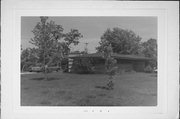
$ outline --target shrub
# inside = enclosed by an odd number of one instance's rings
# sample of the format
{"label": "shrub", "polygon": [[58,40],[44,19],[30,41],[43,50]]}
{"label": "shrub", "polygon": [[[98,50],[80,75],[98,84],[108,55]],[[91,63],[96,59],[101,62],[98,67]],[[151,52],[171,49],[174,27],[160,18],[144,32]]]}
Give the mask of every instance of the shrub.
{"label": "shrub", "polygon": [[84,74],[93,73],[93,66],[90,59],[86,58],[82,58],[84,59],[78,59],[74,60],[72,68],[73,72],[79,73],[80,74]]}
{"label": "shrub", "polygon": [[61,61],[61,67],[63,71],[64,72],[68,72],[68,60],[69,59],[65,58]]}
{"label": "shrub", "polygon": [[152,73],[153,72],[153,68],[149,65],[145,67],[144,71],[147,73]]}

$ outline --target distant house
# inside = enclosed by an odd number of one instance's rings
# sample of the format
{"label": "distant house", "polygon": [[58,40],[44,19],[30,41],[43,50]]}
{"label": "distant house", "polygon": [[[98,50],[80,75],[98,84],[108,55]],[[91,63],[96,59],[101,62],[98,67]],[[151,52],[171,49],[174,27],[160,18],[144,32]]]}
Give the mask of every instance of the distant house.
{"label": "distant house", "polygon": [[[117,60],[117,64],[119,71],[128,72],[130,71],[143,72],[146,65],[148,65],[148,63],[150,59],[146,57],[139,56],[133,55],[126,55],[116,54],[111,55]],[[80,60],[84,58],[86,58],[91,59],[93,66],[93,71],[97,73],[105,73],[105,59],[104,59],[102,54],[100,53],[94,53],[90,54],[77,54],[69,55],[68,60],[69,58],[69,70],[67,71],[72,72],[76,72],[73,67],[73,62],[76,60]]]}

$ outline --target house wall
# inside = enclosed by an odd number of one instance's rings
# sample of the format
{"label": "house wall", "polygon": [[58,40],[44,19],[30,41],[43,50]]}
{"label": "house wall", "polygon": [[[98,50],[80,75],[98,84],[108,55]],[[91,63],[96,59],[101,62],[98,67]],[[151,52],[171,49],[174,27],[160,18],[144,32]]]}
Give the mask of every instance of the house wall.
{"label": "house wall", "polygon": [[119,69],[125,71],[125,72],[134,71],[139,72],[143,72],[145,67],[145,61],[143,60],[131,60],[119,59],[118,61],[118,65]]}
{"label": "house wall", "polygon": [[[119,73],[126,72],[136,71],[137,72],[142,72],[144,71],[145,63],[144,61],[139,61],[133,60],[135,61],[131,60],[124,60],[121,59],[117,60],[118,71]],[[96,63],[94,67],[94,71],[97,73],[104,73],[106,72],[104,64],[105,60],[104,62],[98,63]]]}
{"label": "house wall", "polygon": [[[118,61],[117,59],[118,72],[121,72],[119,73],[124,72],[129,72],[134,71],[139,72],[143,72],[145,67],[145,61],[130,60],[125,60],[119,59]],[[96,64],[94,69],[96,69],[94,70],[98,73],[102,73],[106,72],[105,68],[104,63],[100,63],[102,64]]]}
{"label": "house wall", "polygon": [[[142,60],[142,61],[133,60],[121,59],[117,59],[118,72],[120,73],[123,72],[132,72],[130,71],[142,72],[144,71],[145,63],[146,62]],[[96,59],[98,58],[94,59],[94,63],[93,70],[95,73],[105,73],[106,71],[104,64],[105,64],[105,60],[103,59]],[[76,73],[74,72],[77,72],[73,70],[73,65],[72,68],[72,72]]]}
{"label": "house wall", "polygon": [[117,66],[118,66],[118,70],[120,73],[125,72],[129,72],[133,71],[133,65],[130,63],[125,63],[121,64],[123,63],[118,63]]}
{"label": "house wall", "polygon": [[106,72],[105,65],[101,64],[96,64],[94,67],[94,72],[97,73],[105,73]]}

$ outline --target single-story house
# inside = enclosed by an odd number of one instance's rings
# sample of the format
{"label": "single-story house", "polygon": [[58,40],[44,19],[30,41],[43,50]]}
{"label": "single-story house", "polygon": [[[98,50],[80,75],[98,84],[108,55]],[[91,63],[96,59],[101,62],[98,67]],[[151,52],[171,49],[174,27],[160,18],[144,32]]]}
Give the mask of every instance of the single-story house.
{"label": "single-story house", "polygon": [[[117,65],[119,70],[124,72],[133,71],[139,72],[143,72],[146,65],[147,67],[148,63],[151,59],[146,57],[133,55],[129,55],[115,54],[115,53],[111,56],[114,57],[117,61]],[[93,66],[93,71],[95,71],[97,73],[104,73],[106,72],[105,67],[105,58],[103,58],[103,54],[101,53],[93,53],[91,54],[76,54],[78,55],[73,54],[68,56],[68,62],[69,60],[68,67],[69,68],[68,71],[71,72],[76,72],[73,67],[74,66],[73,64],[76,60],[80,60],[84,58],[89,59],[91,59]]]}

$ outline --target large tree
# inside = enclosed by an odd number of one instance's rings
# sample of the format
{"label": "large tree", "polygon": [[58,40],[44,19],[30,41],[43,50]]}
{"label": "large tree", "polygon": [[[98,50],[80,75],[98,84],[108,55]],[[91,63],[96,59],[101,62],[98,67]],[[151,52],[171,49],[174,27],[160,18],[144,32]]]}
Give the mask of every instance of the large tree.
{"label": "large tree", "polygon": [[80,32],[76,29],[71,29],[70,32],[64,34],[64,46],[63,44],[64,48],[64,53],[67,54],[70,52],[70,45],[74,44],[72,45],[78,45],[79,41],[80,38],[83,37],[81,33],[78,33]]}
{"label": "large tree", "polygon": [[122,54],[133,54],[137,55],[140,54],[140,47],[139,47],[140,45],[141,37],[140,37],[133,32],[134,31],[119,28],[117,27],[116,27],[111,30],[112,29],[107,29],[101,37],[101,41],[99,42],[100,46],[98,47],[97,48],[98,52],[103,52],[103,51],[107,45],[111,44],[113,52],[115,53]]}
{"label": "large tree", "polygon": [[72,44],[76,45],[80,42],[77,41],[82,37],[81,33],[79,33],[79,31],[75,29],[70,29],[72,30],[68,33],[63,33],[64,28],[60,25],[55,24],[55,22],[53,21],[49,21],[48,23],[48,17],[40,17],[40,22],[37,23],[32,32],[33,32],[34,36],[30,41],[33,45],[35,45],[39,52],[39,63],[40,61],[45,69],[45,73],[46,71],[46,67],[52,63],[54,59],[59,59],[60,62],[66,53],[66,55],[68,54],[70,50],[69,46]]}
{"label": "large tree", "polygon": [[152,38],[148,40],[147,41],[142,43],[142,48],[143,46],[142,54],[143,52],[144,56],[148,57],[152,59],[150,62],[151,67],[153,68],[157,68],[157,40],[156,39],[152,39]]}
{"label": "large tree", "polygon": [[59,57],[62,57],[61,52],[61,46],[58,40],[62,38],[63,34],[63,30],[62,26],[58,25],[56,25],[54,21],[47,22],[48,17],[40,17],[41,21],[37,23],[37,24],[34,28],[32,32],[33,32],[34,36],[31,40],[30,43],[31,43],[36,46],[39,51],[39,62],[43,62],[42,63],[44,66],[48,64],[55,55],[55,53],[59,53]]}

